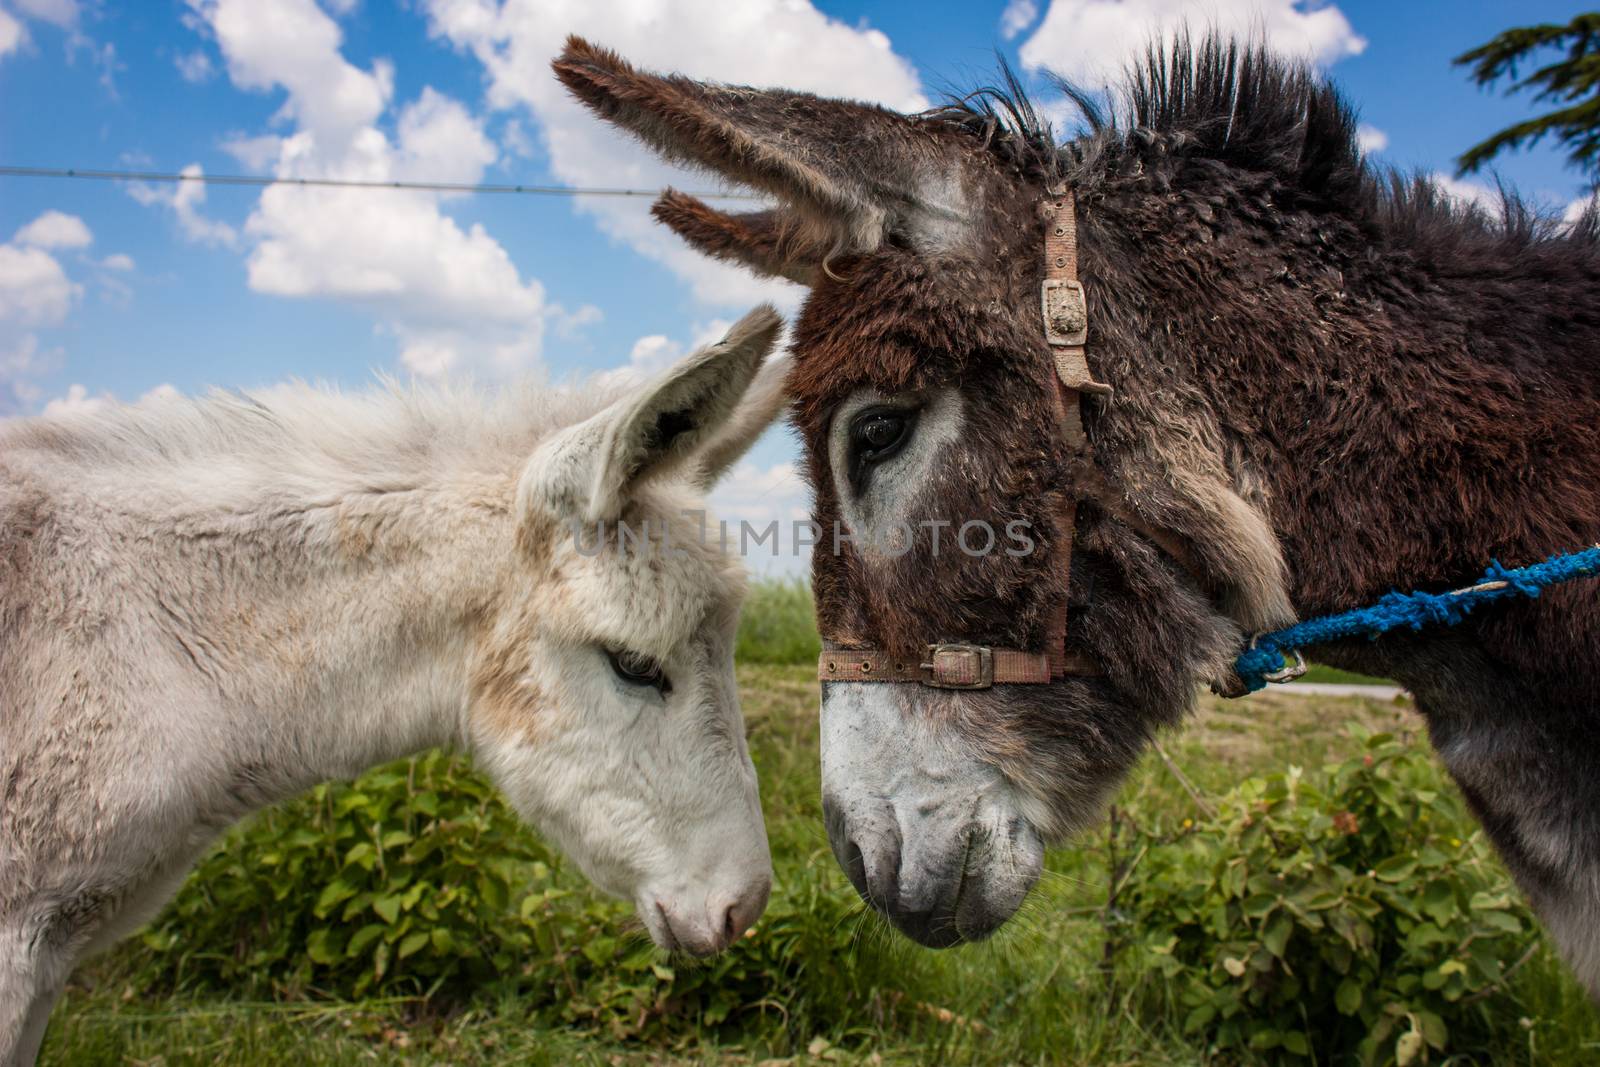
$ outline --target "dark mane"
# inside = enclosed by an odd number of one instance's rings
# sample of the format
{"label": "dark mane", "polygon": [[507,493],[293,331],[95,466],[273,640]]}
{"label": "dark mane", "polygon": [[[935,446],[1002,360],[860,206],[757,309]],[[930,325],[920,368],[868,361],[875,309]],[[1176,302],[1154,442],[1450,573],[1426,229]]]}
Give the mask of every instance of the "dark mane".
{"label": "dark mane", "polygon": [[1242,169],[1272,172],[1286,188],[1323,207],[1346,212],[1373,227],[1435,244],[1486,238],[1521,246],[1555,238],[1600,250],[1600,216],[1593,207],[1574,224],[1562,224],[1502,185],[1500,211],[1492,212],[1449,196],[1429,178],[1367,163],[1357,144],[1355,111],[1332,84],[1305,64],[1277,56],[1260,43],[1246,44],[1211,33],[1197,40],[1181,33],[1167,45],[1152,44],[1128,72],[1121,88],[1122,102],[1108,118],[1091,93],[1060,79],[1055,83],[1081,117],[1084,134],[1061,145],[1012,70],[1002,60],[1000,85],[979,88],[918,116],[924,121],[961,129],[981,139],[988,151],[1019,176],[1044,183],[1091,155],[1117,152],[1136,160],[1151,156],[1206,159]]}

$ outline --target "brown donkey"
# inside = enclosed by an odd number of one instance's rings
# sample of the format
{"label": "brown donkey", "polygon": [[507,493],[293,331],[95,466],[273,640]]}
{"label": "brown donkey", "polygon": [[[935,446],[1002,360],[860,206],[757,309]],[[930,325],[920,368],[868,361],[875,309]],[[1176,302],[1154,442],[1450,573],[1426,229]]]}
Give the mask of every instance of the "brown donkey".
{"label": "brown donkey", "polygon": [[[1508,198],[1500,219],[1451,202],[1429,183],[1372,171],[1355,148],[1355,116],[1327,83],[1260,50],[1211,39],[1151,53],[1131,76],[1126,113],[1107,123],[1083,100],[1087,133],[1057,146],[1015,87],[917,116],[794,92],[722,86],[638,72],[614,55],[573,39],[555,72],[584,103],[657,149],[772,196],[775,210],[731,216],[669,191],[656,215],[703,251],[811,286],[795,335],[794,407],[825,532],[813,563],[819,622],[838,669],[888,683],[823,682],[824,794],[833,849],[861,894],[911,937],[934,947],[986,936],[1013,913],[1039,873],[1044,845],[1088,823],[1157,730],[1182,719],[1201,680],[1232,687],[1231,661],[1251,632],[1371,602],[1392,588],[1447,588],[1479,574],[1490,558],[1517,565],[1600,540],[1600,220],[1593,211],[1564,229]],[[1583,981],[1600,987],[1600,588],[1586,581],[1480,611],[1459,627],[1320,648],[1325,662],[1396,678],[1414,692],[1439,753]]]}

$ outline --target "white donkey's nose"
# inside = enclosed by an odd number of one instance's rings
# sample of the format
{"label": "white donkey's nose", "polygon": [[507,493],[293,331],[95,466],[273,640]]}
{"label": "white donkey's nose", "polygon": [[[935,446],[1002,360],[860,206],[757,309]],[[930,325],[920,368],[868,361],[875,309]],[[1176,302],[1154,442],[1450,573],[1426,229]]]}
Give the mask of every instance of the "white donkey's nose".
{"label": "white donkey's nose", "polygon": [[669,950],[680,950],[698,957],[710,956],[727,948],[756,921],[765,909],[770,893],[770,875],[764,874],[736,890],[715,890],[697,904],[686,898],[676,900],[660,898],[653,900],[656,923],[646,919],[646,924],[658,945]]}

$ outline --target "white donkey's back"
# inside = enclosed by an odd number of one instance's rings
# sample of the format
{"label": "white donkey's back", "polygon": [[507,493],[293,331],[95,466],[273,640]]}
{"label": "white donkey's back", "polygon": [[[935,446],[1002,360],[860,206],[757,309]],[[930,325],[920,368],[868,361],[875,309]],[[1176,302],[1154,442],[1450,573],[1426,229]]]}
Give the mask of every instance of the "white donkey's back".
{"label": "white donkey's back", "polygon": [[[732,675],[732,643],[744,582],[741,568],[704,537],[698,498],[779,413],[782,367],[759,369],[781,325],[765,308],[655,382],[605,398],[555,390],[508,392],[491,401],[469,394],[387,392],[348,398],[299,387],[0,425],[0,1067],[31,1063],[53,1002],[78,958],[149,918],[216,834],[241,816],[306,788],[433,745],[464,745],[518,808],[609,892],[630,896],[658,945],[703,954],[723,948],[761,913],[771,868]],[[619,541],[619,524],[645,536]]]}

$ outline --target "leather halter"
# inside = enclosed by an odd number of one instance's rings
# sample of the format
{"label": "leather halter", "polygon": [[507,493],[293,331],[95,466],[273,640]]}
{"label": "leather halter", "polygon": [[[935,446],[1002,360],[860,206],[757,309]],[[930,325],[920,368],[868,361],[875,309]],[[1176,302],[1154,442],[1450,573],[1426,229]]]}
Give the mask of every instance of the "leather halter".
{"label": "leather halter", "polygon": [[[1052,350],[1057,386],[1054,392],[1062,440],[1089,493],[1075,496],[1058,520],[1056,535],[1063,573],[1062,595],[1050,618],[1044,652],[952,643],[928,645],[917,663],[876,649],[825,650],[819,658],[818,675],[820,681],[887,682],[916,683],[943,689],[984,689],[996,684],[1045,684],[1069,676],[1096,676],[1103,672],[1088,658],[1067,651],[1066,640],[1071,561],[1078,503],[1087,495],[1098,500],[1115,500],[1100,480],[1090,455],[1081,412],[1084,394],[1111,395],[1112,387],[1093,378],[1086,360],[1088,316],[1084,288],[1077,275],[1078,265],[1075,199],[1070,188],[1052,184],[1041,209],[1045,218],[1045,268],[1040,297],[1046,338]],[[1151,534],[1158,544],[1186,563],[1187,549],[1170,537]],[[1131,520],[1126,508],[1110,508],[1119,519]],[[1130,520],[1136,529],[1149,533],[1142,521]]]}

